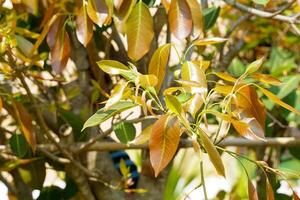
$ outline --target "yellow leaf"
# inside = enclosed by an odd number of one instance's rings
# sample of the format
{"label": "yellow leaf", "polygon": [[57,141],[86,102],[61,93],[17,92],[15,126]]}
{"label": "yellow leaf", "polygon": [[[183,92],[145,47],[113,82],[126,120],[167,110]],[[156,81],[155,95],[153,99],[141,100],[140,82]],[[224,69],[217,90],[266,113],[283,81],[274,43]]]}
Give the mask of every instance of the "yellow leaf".
{"label": "yellow leaf", "polygon": [[143,144],[149,141],[152,131],[153,125],[151,125],[143,129],[141,133],[132,141],[131,140],[130,144],[140,145],[138,144]]}
{"label": "yellow leaf", "polygon": [[152,74],[146,75],[144,75],[140,74],[139,76],[138,74],[136,81],[136,85],[140,85],[144,88],[153,87],[157,85],[158,80],[156,76]]}
{"label": "yellow leaf", "polygon": [[193,22],[193,36],[196,37],[202,37],[203,35],[203,22],[202,11],[201,6],[197,0],[187,0],[187,2],[190,8]]}
{"label": "yellow leaf", "polygon": [[109,24],[111,21],[111,17],[109,9],[104,0],[88,0],[87,9],[87,13],[91,20],[96,24],[101,27],[101,26]]}
{"label": "yellow leaf", "polygon": [[281,85],[281,81],[278,79],[270,75],[266,74],[265,74],[256,73],[252,74],[252,77],[257,80],[263,83],[265,83],[277,86]]}
{"label": "yellow leaf", "polygon": [[270,100],[283,107],[290,111],[295,113],[299,115],[300,115],[300,112],[291,106],[287,104],[282,101],[275,95],[269,91],[263,88],[258,86],[258,88],[262,91],[264,95],[268,97]]}
{"label": "yellow leaf", "polygon": [[231,82],[235,82],[237,79],[233,77],[227,73],[219,72],[214,72],[215,75],[224,80]]}
{"label": "yellow leaf", "polygon": [[154,53],[150,61],[148,71],[149,74],[153,74],[158,78],[158,82],[155,88],[157,92],[159,91],[164,79],[167,65],[169,57],[171,46],[171,44],[166,44],[164,45],[159,47]]}
{"label": "yellow leaf", "polygon": [[126,27],[126,31],[128,47],[128,57],[134,61],[136,61],[140,59],[149,51],[151,43],[154,37],[153,24],[153,20],[148,8],[142,1],[139,1],[135,6],[132,11],[127,21]]}
{"label": "yellow leaf", "polygon": [[228,40],[225,38],[211,37],[213,38],[206,38],[195,40],[193,43],[193,45],[199,46],[203,46],[211,44],[215,44],[222,43]]}

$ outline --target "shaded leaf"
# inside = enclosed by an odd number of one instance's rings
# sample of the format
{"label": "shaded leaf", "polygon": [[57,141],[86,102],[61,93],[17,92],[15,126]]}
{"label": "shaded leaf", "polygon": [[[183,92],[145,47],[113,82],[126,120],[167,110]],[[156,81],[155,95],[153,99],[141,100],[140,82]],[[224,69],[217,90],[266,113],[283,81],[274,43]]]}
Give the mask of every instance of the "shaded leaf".
{"label": "shaded leaf", "polygon": [[33,45],[30,41],[23,37],[18,35],[15,35],[15,36],[17,43],[18,47],[23,54],[28,57],[30,56],[30,52],[33,47]]}
{"label": "shaded leaf", "polygon": [[70,44],[69,37],[67,33],[64,29],[62,29],[57,36],[56,39],[54,46],[51,50],[51,62],[53,70],[58,74],[61,73],[66,66],[67,63],[70,55]]}
{"label": "shaded leaf", "polygon": [[22,0],[22,3],[26,6],[28,10],[31,14],[36,15],[38,14],[39,2],[38,0]]}
{"label": "shaded leaf", "polygon": [[122,0],[120,1],[114,1],[116,9],[116,11],[114,17],[114,23],[116,27],[117,30],[121,33],[125,34],[126,30],[126,22],[131,12],[135,5],[136,0]]}
{"label": "shaded leaf", "polygon": [[156,178],[160,172],[165,168],[172,159],[175,154],[179,144],[180,136],[180,127],[178,121],[174,118],[168,115],[163,115],[160,119],[155,122],[152,129],[152,134],[151,134],[149,143],[150,157],[151,164],[154,169],[155,173]]}
{"label": "shaded leaf", "polygon": [[209,7],[211,8],[204,9],[203,13],[204,19],[205,30],[207,30],[213,27],[214,23],[215,24],[220,12],[220,7]]}
{"label": "shaded leaf", "polygon": [[106,5],[106,1],[102,0],[88,0],[87,9],[87,13],[90,19],[96,24],[101,27],[101,26],[109,24],[111,22],[111,18],[112,16],[110,15],[108,6]]}
{"label": "shaded leaf", "polygon": [[126,23],[126,31],[128,47],[128,57],[134,61],[136,61],[140,59],[149,51],[152,40],[154,37],[153,24],[153,20],[148,8],[142,1],[139,1],[135,6],[132,11]]}
{"label": "shaded leaf", "polygon": [[86,128],[89,127],[98,125],[103,122],[115,115],[123,111],[133,107],[137,105],[132,102],[128,101],[119,101],[113,105],[107,110],[103,108],[99,110],[86,121],[83,126],[82,131]]}
{"label": "shaded leaf", "polygon": [[164,79],[166,71],[166,69],[169,58],[171,46],[171,44],[166,44],[164,45],[159,47],[154,53],[150,61],[148,71],[149,74],[154,74],[158,79],[157,86],[156,84],[155,88],[157,92],[159,91]]}
{"label": "shaded leaf", "polygon": [[82,5],[79,10],[76,17],[76,34],[79,41],[82,44],[86,47],[86,46],[92,38],[93,34],[93,24],[87,14],[86,5],[84,1],[82,4]]}
{"label": "shaded leaf", "polygon": [[203,31],[204,27],[202,13],[201,4],[196,0],[187,0],[187,2],[191,11],[192,18],[193,24],[193,36],[196,37],[202,37],[203,35]]}
{"label": "shaded leaf", "polygon": [[32,119],[30,115],[24,106],[18,102],[14,101],[13,104],[16,114],[17,117],[19,122],[20,128],[26,140],[31,147],[33,151],[35,151],[36,145],[36,137],[34,129],[32,123]]}
{"label": "shaded leaf", "polygon": [[205,149],[209,156],[210,160],[214,166],[218,174],[224,177],[225,177],[225,171],[224,166],[219,153],[215,147],[214,146],[209,137],[200,129],[198,129],[198,133]]}
{"label": "shaded leaf", "polygon": [[256,189],[252,183],[250,179],[248,179],[248,194],[249,200],[258,200],[258,197]]}
{"label": "shaded leaf", "polygon": [[25,135],[17,134],[13,134],[11,138],[9,140],[10,147],[12,151],[16,156],[20,158],[24,158],[30,151],[30,148],[24,136]]}
{"label": "shaded leaf", "polygon": [[257,87],[263,92],[263,94],[266,96],[272,101],[281,106],[285,108],[290,111],[300,115],[300,112],[291,106],[287,104],[282,101],[275,95],[269,91],[261,87]]}
{"label": "shaded leaf", "polygon": [[135,138],[136,134],[136,130],[133,124],[131,123],[123,122],[117,123],[119,124],[114,125],[114,131],[117,137],[120,141],[121,142],[126,144],[127,143],[131,141]]}
{"label": "shaded leaf", "polygon": [[170,8],[168,14],[168,19],[171,33],[173,33],[176,38],[180,39],[184,39],[188,36],[189,36],[192,31],[193,24],[192,23],[192,16],[190,8],[186,0],[171,0]]}

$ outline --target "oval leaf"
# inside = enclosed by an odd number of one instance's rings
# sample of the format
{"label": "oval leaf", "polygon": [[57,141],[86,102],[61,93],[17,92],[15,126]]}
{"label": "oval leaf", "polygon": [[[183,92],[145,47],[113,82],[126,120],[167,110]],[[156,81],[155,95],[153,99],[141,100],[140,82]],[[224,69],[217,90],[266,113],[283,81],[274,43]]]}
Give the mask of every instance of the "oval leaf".
{"label": "oval leaf", "polygon": [[187,2],[191,11],[192,18],[193,24],[193,36],[195,37],[199,37],[203,36],[203,22],[202,11],[201,6],[197,0],[188,0]]}
{"label": "oval leaf", "polygon": [[186,0],[172,0],[170,6],[170,8],[168,14],[168,19],[171,33],[172,32],[176,38],[180,39],[184,39],[188,36],[189,36],[192,30],[193,25],[192,22],[192,17],[190,8]]}
{"label": "oval leaf", "polygon": [[222,43],[228,40],[225,38],[220,38],[214,37],[212,38],[206,38],[195,40],[193,43],[193,45],[199,46],[203,46],[211,44],[215,44]]}
{"label": "oval leaf", "polygon": [[79,41],[82,44],[86,47],[86,46],[91,39],[93,35],[93,24],[89,17],[87,16],[86,5],[83,1],[83,4],[79,10],[79,11],[76,17],[76,34]]}
{"label": "oval leaf", "polygon": [[136,135],[136,131],[135,126],[131,123],[123,122],[117,123],[119,124],[114,125],[114,131],[117,137],[120,141],[121,142],[126,144],[134,139]]}
{"label": "oval leaf", "polygon": [[152,132],[149,143],[150,157],[151,164],[154,169],[155,173],[155,177],[157,177],[160,172],[165,168],[172,159],[174,156],[178,147],[180,138],[180,127],[178,121],[174,118],[168,115],[164,115],[153,125]]}
{"label": "oval leaf", "polygon": [[135,6],[132,11],[127,21],[126,27],[126,31],[128,47],[128,57],[134,61],[136,61],[140,59],[149,51],[152,40],[154,37],[153,24],[153,20],[147,6],[141,1],[139,1]]}
{"label": "oval leaf", "polygon": [[154,74],[158,79],[157,86],[156,84],[155,88],[157,92],[159,91],[164,79],[167,65],[170,53],[171,45],[172,44],[166,44],[164,45],[159,47],[154,53],[150,61],[148,71],[149,74]]}

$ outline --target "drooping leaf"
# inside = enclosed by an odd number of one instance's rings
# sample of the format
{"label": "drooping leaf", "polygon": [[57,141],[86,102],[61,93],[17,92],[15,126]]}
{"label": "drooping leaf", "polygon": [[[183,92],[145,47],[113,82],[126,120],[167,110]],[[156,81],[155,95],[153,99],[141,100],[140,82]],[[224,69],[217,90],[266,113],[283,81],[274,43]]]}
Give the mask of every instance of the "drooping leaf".
{"label": "drooping leaf", "polygon": [[176,38],[180,39],[184,39],[188,36],[189,36],[192,31],[193,24],[192,21],[192,16],[190,8],[186,0],[171,0],[170,8],[168,14],[168,19],[171,33],[173,33]]}
{"label": "drooping leaf", "polygon": [[258,197],[256,189],[252,183],[250,179],[248,179],[248,194],[249,200],[258,200]]}
{"label": "drooping leaf", "polygon": [[215,44],[222,43],[228,40],[225,38],[211,37],[213,38],[206,38],[195,40],[193,43],[193,45],[199,46],[203,46],[211,44]]}
{"label": "drooping leaf", "polygon": [[26,140],[34,152],[36,148],[36,137],[33,125],[32,124],[32,120],[31,116],[26,109],[21,103],[15,101],[14,100],[13,105],[15,109],[17,119],[18,117],[18,123],[19,121],[20,128]]}
{"label": "drooping leaf", "polygon": [[164,79],[167,65],[169,58],[170,51],[171,47],[171,44],[166,44],[164,45],[159,47],[154,53],[150,61],[148,71],[149,74],[154,74],[158,79],[157,86],[156,84],[155,88],[157,92],[159,91]]}
{"label": "drooping leaf", "polygon": [[154,37],[153,24],[153,20],[148,8],[142,1],[139,1],[135,6],[132,11],[126,23],[126,31],[128,47],[128,57],[134,61],[136,61],[140,59],[149,51],[152,40]]}
{"label": "drooping leaf", "polygon": [[132,141],[129,143],[134,144],[136,145],[143,144],[149,141],[152,131],[153,125],[151,125],[143,129],[141,133]]}
{"label": "drooping leaf", "polygon": [[267,200],[275,200],[274,195],[273,189],[271,184],[270,183],[268,179],[267,178],[266,184]]}
{"label": "drooping leaf", "polygon": [[105,0],[88,0],[87,9],[87,13],[90,19],[96,24],[101,27],[101,26],[109,24],[111,21],[111,17],[112,17],[109,12],[109,9],[107,5]]}
{"label": "drooping leaf", "polygon": [[51,50],[51,62],[53,70],[58,74],[60,74],[66,66],[67,63],[70,55],[70,43],[68,33],[63,29],[58,32],[55,43],[52,49]]}
{"label": "drooping leaf", "polygon": [[79,41],[82,44],[86,47],[89,42],[92,38],[93,34],[93,24],[87,14],[86,4],[83,1],[82,5],[79,10],[76,17],[76,34]]}
{"label": "drooping leaf", "polygon": [[115,115],[123,111],[131,108],[137,105],[132,102],[128,101],[119,101],[113,105],[107,110],[103,108],[99,110],[86,121],[83,126],[82,131],[86,128],[88,127],[95,126],[105,121]]}
{"label": "drooping leaf", "polygon": [[266,96],[272,101],[277,104],[281,106],[290,111],[300,115],[300,111],[296,110],[296,109],[280,100],[278,97],[269,91],[261,87],[257,87],[263,92],[263,94]]}
{"label": "drooping leaf", "polygon": [[281,85],[281,81],[278,79],[270,75],[266,74],[257,73],[253,73],[251,76],[255,79],[263,83],[267,83],[268,84],[277,86]]}
{"label": "drooping leaf", "polygon": [[211,8],[204,9],[203,13],[204,19],[205,30],[207,30],[213,27],[214,23],[215,24],[220,12],[220,7],[209,7]]}
{"label": "drooping leaf", "polygon": [[187,0],[187,2],[191,11],[192,18],[193,24],[193,36],[196,37],[202,37],[203,35],[204,24],[203,23],[203,19],[201,5],[197,0]]}
{"label": "drooping leaf", "polygon": [[121,142],[126,144],[127,143],[131,141],[135,138],[136,134],[136,130],[133,124],[131,123],[123,122],[117,123],[119,124],[114,125],[114,130],[117,137],[120,141]]}
{"label": "drooping leaf", "polygon": [[30,151],[30,147],[27,142],[24,136],[25,135],[17,134],[13,134],[11,138],[9,140],[10,147],[12,151],[16,156],[20,158],[24,158]]}
{"label": "drooping leaf", "polygon": [[209,156],[210,160],[214,166],[218,174],[225,177],[225,171],[224,166],[219,153],[215,147],[214,146],[209,137],[200,129],[198,129],[198,135],[199,135],[205,149]]}
{"label": "drooping leaf", "polygon": [[165,168],[172,159],[176,152],[177,148],[179,144],[180,134],[180,129],[178,121],[174,118],[168,115],[163,115],[159,120],[154,123],[152,130],[152,134],[151,134],[149,143],[150,157],[151,164],[154,169],[155,173],[155,177],[157,177],[160,172]]}

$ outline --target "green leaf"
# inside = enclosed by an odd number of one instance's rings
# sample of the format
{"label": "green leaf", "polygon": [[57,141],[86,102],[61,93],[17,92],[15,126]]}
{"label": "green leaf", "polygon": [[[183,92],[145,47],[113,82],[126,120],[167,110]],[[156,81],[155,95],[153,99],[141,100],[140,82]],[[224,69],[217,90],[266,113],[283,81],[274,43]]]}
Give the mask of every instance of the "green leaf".
{"label": "green leaf", "polygon": [[170,111],[171,110],[174,113],[178,115],[181,115],[182,111],[181,103],[178,100],[175,96],[171,95],[166,95],[165,98],[166,105]]}
{"label": "green leaf", "polygon": [[225,177],[225,171],[224,166],[219,153],[215,147],[214,146],[209,137],[200,129],[198,129],[198,133],[205,149],[208,154],[210,159],[216,170],[218,174],[224,177]]}
{"label": "green leaf", "polygon": [[45,187],[42,189],[40,194],[38,198],[36,199],[39,200],[51,200],[58,199],[56,200],[63,199],[63,189],[60,188],[56,186],[51,186],[49,187]]}
{"label": "green leaf", "polygon": [[205,30],[210,30],[208,29],[212,28],[216,21],[219,15],[220,9],[220,7],[209,7],[211,8],[204,9],[203,13],[204,17],[204,22],[205,22],[204,24]]}
{"label": "green leaf", "polygon": [[128,80],[135,80],[137,76],[139,73],[134,70],[131,69],[125,65],[120,62],[113,60],[104,60],[97,62],[98,66],[105,72],[111,75],[120,75],[127,79]]}
{"label": "green leaf", "polygon": [[127,21],[126,27],[126,31],[128,47],[128,57],[134,61],[136,61],[140,59],[149,51],[151,43],[154,37],[153,24],[153,19],[147,6],[141,1],[139,1],[135,6],[132,11]]}
{"label": "green leaf", "polygon": [[120,141],[121,142],[126,144],[134,139],[136,135],[136,131],[135,126],[131,123],[123,122],[117,123],[119,124],[114,125],[114,130],[117,137]]}
{"label": "green leaf", "polygon": [[9,140],[10,147],[12,151],[16,156],[20,158],[24,158],[30,151],[30,147],[25,138],[24,135],[20,134],[13,134],[11,138]]}
{"label": "green leaf", "polygon": [[253,2],[257,4],[264,5],[264,6],[270,1],[268,0],[252,0]]}
{"label": "green leaf", "polygon": [[264,60],[264,57],[261,58],[249,64],[247,67],[245,74],[251,74],[257,71],[261,66]]}
{"label": "green leaf", "polygon": [[83,131],[85,128],[98,125],[103,122],[115,115],[123,111],[131,108],[137,105],[132,102],[128,101],[119,101],[113,105],[107,110],[103,108],[99,110],[93,115],[85,122],[81,131]]}

